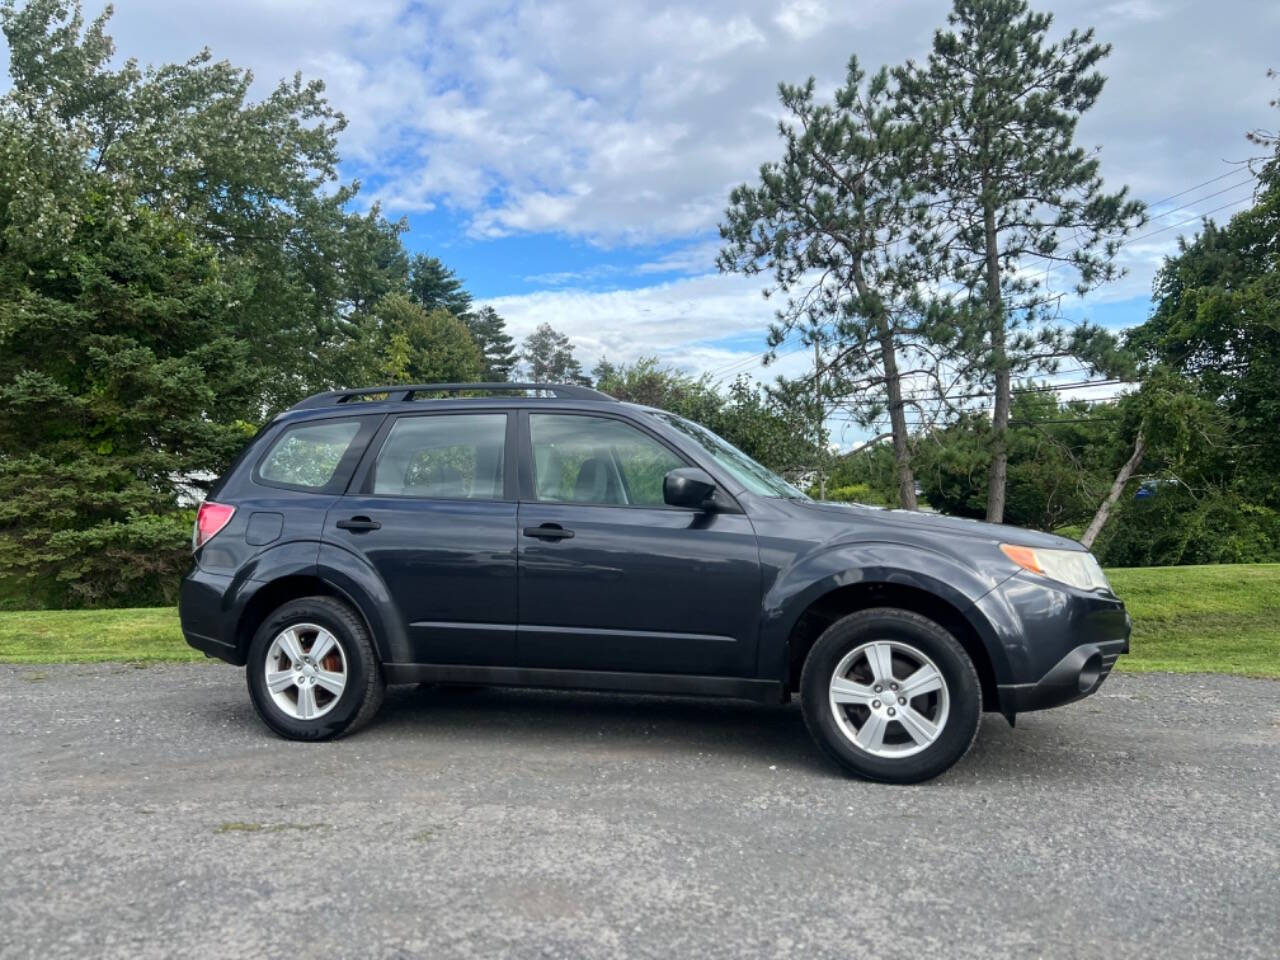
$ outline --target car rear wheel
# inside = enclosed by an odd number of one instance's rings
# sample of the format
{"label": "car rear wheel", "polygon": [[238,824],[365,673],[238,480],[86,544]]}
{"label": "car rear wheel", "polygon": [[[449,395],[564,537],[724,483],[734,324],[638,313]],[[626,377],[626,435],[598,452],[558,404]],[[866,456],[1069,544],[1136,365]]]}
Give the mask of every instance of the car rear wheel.
{"label": "car rear wheel", "polygon": [[806,724],[821,748],[847,771],[871,780],[898,783],[915,783],[943,773],[965,755],[976,738],[981,710],[981,692],[975,666],[959,643],[940,625],[918,614],[895,608],[877,608],[857,612],[835,622],[821,635],[807,656],[801,677],[802,708]]}
{"label": "car rear wheel", "polygon": [[263,622],[252,641],[246,670],[250,697],[262,721],[282,737],[300,740],[326,740],[350,733],[369,720],[380,706],[386,688],[369,634],[360,618],[348,605],[332,598],[320,596],[294,600],[278,608]]}

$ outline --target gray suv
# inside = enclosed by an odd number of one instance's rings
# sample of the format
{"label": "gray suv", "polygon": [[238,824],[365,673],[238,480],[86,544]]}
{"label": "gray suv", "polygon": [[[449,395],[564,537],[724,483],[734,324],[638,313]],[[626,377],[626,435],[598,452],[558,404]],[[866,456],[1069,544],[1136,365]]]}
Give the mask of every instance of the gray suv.
{"label": "gray suv", "polygon": [[249,445],[198,511],[193,565],[181,589],[181,625],[191,646],[246,669],[249,694],[264,723],[283,737],[317,741],[350,732],[374,716],[387,684],[420,682],[550,687],[740,698],[779,704],[799,693],[804,719],[820,748],[843,769],[874,780],[905,783],[933,777],[957,762],[973,744],[984,709],[1007,717],[1076,700],[1095,691],[1128,645],[1129,619],[1093,556],[1073,541],[1048,534],[948,517],[815,501],[711,432],[672,413],[621,402],[579,386],[505,383],[398,385],[319,393],[276,417]]}

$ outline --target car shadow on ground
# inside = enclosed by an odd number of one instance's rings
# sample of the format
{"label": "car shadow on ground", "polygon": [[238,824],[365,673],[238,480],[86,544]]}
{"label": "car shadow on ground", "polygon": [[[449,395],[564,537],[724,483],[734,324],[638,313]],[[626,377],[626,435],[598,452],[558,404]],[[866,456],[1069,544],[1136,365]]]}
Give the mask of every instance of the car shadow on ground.
{"label": "car shadow on ground", "polygon": [[[541,750],[562,745],[568,751],[590,744],[614,751],[665,751],[685,755],[715,755],[823,777],[843,778],[842,772],[821,753],[808,734],[798,702],[785,705],[763,705],[743,701],[489,687],[464,688],[427,685],[391,688],[377,718],[357,736],[382,740],[439,736],[447,739],[521,746]],[[1016,732],[997,714],[984,714],[978,741],[966,759],[945,778],[1024,775],[1037,779],[1077,775],[1086,757],[1071,746],[1054,723],[1021,724]]]}

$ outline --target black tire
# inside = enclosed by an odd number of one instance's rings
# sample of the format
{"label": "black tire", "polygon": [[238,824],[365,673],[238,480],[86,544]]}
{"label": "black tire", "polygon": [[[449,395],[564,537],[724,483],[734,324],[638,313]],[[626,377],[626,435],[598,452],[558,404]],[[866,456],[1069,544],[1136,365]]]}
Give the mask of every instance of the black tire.
{"label": "black tire", "polygon": [[[290,601],[271,613],[262,623],[251,642],[246,670],[249,693],[257,714],[271,730],[287,739],[311,741],[328,740],[353,732],[369,721],[381,706],[385,691],[385,682],[370,636],[361,618],[345,603],[326,596],[313,596]],[[276,703],[267,687],[265,672],[266,659],[275,638],[290,625],[313,624],[327,629],[341,646],[346,666],[346,682],[341,693],[323,715],[313,720],[298,719],[286,713]]]}
{"label": "black tire", "polygon": [[[847,772],[874,781],[902,784],[915,783],[935,777],[950,768],[966,754],[976,739],[982,704],[980,682],[971,659],[956,639],[934,621],[909,611],[885,607],[860,611],[836,621],[821,635],[808,654],[801,675],[802,711],[809,731],[823,751]],[[878,756],[863,749],[844,732],[834,710],[847,711],[844,727],[852,728],[858,717],[869,715],[869,707],[832,706],[830,692],[833,674],[845,657],[864,644],[879,640],[894,641],[925,655],[942,675],[948,705],[945,722],[934,741],[915,754],[901,757]],[[886,729],[906,747],[912,747],[906,728],[889,720]],[[894,655],[895,676],[911,667],[896,651]],[[939,702],[915,700],[913,705]]]}

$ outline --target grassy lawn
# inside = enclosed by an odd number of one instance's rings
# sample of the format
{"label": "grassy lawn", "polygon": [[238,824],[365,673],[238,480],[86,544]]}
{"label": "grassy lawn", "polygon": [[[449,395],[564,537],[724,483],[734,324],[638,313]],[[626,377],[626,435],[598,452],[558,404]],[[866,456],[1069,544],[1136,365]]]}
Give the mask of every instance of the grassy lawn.
{"label": "grassy lawn", "polygon": [[[1280,564],[1118,569],[1107,571],[1113,585],[1128,607],[1135,622],[1131,656],[1121,658],[1118,669],[1139,671],[1214,672],[1280,678]],[[171,607],[120,610],[0,612],[0,663],[200,660],[203,656],[186,645],[181,636],[175,611]]]}
{"label": "grassy lawn", "polygon": [[1280,564],[1260,564],[1151,568],[1108,569],[1107,574],[1115,590],[1124,599],[1133,619],[1132,654],[1121,658],[1117,669],[1136,671],[1211,672],[1280,678]]}
{"label": "grassy lawn", "polygon": [[136,608],[105,610],[0,612],[0,662],[19,663],[91,662],[98,661],[161,661],[202,660],[203,655],[186,644],[181,634],[176,608]]}

